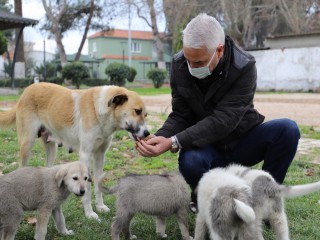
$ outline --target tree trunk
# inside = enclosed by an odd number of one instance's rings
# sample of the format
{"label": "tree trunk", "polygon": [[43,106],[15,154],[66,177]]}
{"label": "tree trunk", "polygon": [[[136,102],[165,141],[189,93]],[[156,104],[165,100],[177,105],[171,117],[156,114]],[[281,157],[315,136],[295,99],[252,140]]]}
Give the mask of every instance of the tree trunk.
{"label": "tree trunk", "polygon": [[88,33],[91,22],[92,16],[93,16],[94,8],[94,0],[91,0],[90,3],[90,11],[87,22],[86,21],[86,25],[84,33],[82,37],[82,39],[77,53],[75,57],[74,61],[79,61],[83,47],[87,37],[87,33]]}
{"label": "tree trunk", "polygon": [[[25,76],[25,67],[24,48],[24,41],[23,34],[22,34],[18,43],[19,44],[15,46],[18,48],[14,50],[16,51],[17,50],[16,56],[15,71],[15,75],[14,73],[15,78],[24,78]],[[22,17],[22,0],[14,0],[14,6],[15,14],[16,14]],[[15,29],[15,42],[17,42],[18,34],[19,36],[20,29]]]}

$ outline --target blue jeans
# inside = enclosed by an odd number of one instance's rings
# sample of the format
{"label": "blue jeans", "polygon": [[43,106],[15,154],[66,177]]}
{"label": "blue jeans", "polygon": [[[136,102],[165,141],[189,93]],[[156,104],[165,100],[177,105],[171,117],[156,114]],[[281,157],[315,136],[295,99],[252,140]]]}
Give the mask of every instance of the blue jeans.
{"label": "blue jeans", "polygon": [[300,137],[300,132],[296,123],[289,119],[276,119],[261,124],[251,130],[245,135],[244,135],[233,149],[224,151],[213,146],[209,146],[202,148],[198,148],[186,150],[182,149],[179,155],[179,170],[193,191],[197,186],[199,181],[203,174],[215,167],[224,167],[232,163],[237,163],[246,166],[252,166],[264,160],[262,169],[269,172],[275,179],[278,183],[282,183],[289,167],[295,155]]}

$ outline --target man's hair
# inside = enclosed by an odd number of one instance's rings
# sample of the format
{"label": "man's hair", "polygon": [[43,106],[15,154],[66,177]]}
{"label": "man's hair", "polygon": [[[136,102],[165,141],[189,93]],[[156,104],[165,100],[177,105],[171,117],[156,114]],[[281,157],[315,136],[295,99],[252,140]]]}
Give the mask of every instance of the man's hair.
{"label": "man's hair", "polygon": [[220,44],[224,45],[225,41],[225,36],[223,28],[220,24],[214,17],[210,16],[205,13],[201,13],[190,21],[182,32],[183,36],[183,46],[189,48],[193,48],[198,49],[204,46],[206,46],[209,50],[213,50]]}

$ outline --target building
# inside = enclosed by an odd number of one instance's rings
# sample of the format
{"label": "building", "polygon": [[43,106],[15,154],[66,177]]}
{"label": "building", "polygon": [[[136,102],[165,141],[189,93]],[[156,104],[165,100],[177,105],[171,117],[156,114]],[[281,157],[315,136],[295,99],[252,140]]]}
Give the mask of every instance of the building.
{"label": "building", "polygon": [[[117,62],[129,65],[128,42],[128,30],[115,29],[110,31],[104,31],[96,33],[88,37],[88,50],[90,57],[99,61],[99,63],[93,65],[93,76],[103,79],[107,77],[105,70],[108,65],[114,62]],[[154,38],[151,31],[141,31],[131,30],[131,67],[135,68],[137,72],[135,79],[144,81],[147,79],[146,74],[151,69],[157,67],[158,62]],[[166,67],[169,68],[171,58],[169,54],[165,52],[164,60],[165,58]]]}

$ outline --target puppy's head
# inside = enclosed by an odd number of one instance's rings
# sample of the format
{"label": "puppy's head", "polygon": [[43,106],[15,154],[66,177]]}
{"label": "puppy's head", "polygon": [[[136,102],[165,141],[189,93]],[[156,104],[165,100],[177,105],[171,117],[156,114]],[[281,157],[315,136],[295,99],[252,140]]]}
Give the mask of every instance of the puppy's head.
{"label": "puppy's head", "polygon": [[145,123],[145,119],[147,115],[146,110],[144,103],[141,98],[137,93],[128,90],[124,88],[119,88],[117,92],[110,98],[108,102],[108,106],[113,112],[117,122],[119,129],[127,130],[131,138],[137,140],[137,136],[142,139],[146,137],[150,134]]}
{"label": "puppy's head", "polygon": [[61,166],[56,174],[55,178],[59,187],[62,187],[64,184],[70,192],[73,193],[78,196],[83,196],[87,190],[87,185],[89,180],[90,181],[87,167],[82,163],[78,161],[70,163],[61,165]]}

